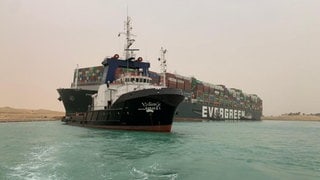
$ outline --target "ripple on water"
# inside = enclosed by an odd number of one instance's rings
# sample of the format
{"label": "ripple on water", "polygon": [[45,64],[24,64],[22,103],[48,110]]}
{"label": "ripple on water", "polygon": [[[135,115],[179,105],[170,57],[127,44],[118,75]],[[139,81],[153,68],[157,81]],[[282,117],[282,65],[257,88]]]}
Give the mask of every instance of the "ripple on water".
{"label": "ripple on water", "polygon": [[164,169],[160,164],[156,163],[152,164],[152,165],[145,168],[140,168],[132,167],[130,171],[130,174],[133,178],[138,179],[167,179],[174,180],[178,178],[178,173],[173,171],[169,169]]}
{"label": "ripple on water", "polygon": [[[39,145],[32,148],[29,153],[27,153],[23,156],[25,157],[24,162],[18,164],[10,169],[10,171],[9,176],[15,179],[56,179],[57,175],[55,170],[60,167],[61,167],[62,164],[58,161],[56,161],[55,155],[54,155],[56,151],[56,147],[52,146]],[[62,177],[58,178],[62,180]]]}

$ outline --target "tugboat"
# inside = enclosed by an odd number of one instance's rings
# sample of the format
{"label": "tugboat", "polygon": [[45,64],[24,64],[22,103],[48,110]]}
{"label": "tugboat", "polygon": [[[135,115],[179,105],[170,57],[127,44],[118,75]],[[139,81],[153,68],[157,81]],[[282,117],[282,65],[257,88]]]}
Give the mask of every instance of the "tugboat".
{"label": "tugboat", "polygon": [[[177,107],[184,99],[182,90],[174,88],[168,88],[163,85],[152,85],[149,75],[149,71],[150,63],[144,62],[141,57],[135,59],[133,52],[139,49],[129,49],[135,40],[131,38],[131,22],[129,17],[127,17],[126,26],[126,37],[127,43],[125,47],[125,59],[120,59],[118,53],[110,58],[106,58],[102,63],[104,67],[102,83],[99,87],[97,93],[91,95],[92,103],[86,112],[67,115],[62,119],[67,124],[88,127],[112,129],[145,131],[170,132],[172,125],[174,115]],[[162,58],[158,58],[162,61],[163,74],[165,74],[165,60],[164,56],[166,51],[162,49]],[[127,69],[119,77],[115,77],[115,72],[121,69]],[[59,93],[65,89],[58,89]]]}

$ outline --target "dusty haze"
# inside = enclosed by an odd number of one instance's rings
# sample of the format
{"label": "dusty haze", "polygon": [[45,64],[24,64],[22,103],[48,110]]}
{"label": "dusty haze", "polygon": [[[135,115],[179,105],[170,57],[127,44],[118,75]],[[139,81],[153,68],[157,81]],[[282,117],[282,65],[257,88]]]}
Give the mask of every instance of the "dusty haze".
{"label": "dusty haze", "polygon": [[73,71],[77,64],[81,67],[99,65],[106,56],[111,56],[116,53],[122,54],[123,40],[116,35],[123,30],[127,6],[129,7],[129,14],[133,19],[133,32],[137,35],[135,47],[142,49],[139,55],[150,61],[152,70],[159,71],[159,64],[157,59],[161,45],[168,49],[167,59],[169,71],[188,76],[194,76],[198,79],[215,84],[223,84],[227,86],[241,89],[245,92],[257,94],[263,99],[264,115],[274,115],[290,112],[298,112],[313,113],[320,112],[320,49],[320,0],[229,0],[225,1],[209,0],[164,0],[160,1],[140,0],[133,1],[117,0],[56,0],[0,0],[0,81],[1,85],[0,94],[0,106],[10,106],[20,108],[42,108],[63,111],[63,104],[57,100],[58,96],[56,89],[60,87],[69,87],[73,76]]}

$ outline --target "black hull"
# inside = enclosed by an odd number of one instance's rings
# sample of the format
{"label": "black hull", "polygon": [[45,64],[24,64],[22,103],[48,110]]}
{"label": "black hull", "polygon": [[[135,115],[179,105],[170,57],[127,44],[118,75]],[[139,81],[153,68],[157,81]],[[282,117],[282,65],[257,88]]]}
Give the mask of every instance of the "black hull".
{"label": "black hull", "polygon": [[91,90],[78,89],[68,88],[62,88],[57,90],[60,96],[58,99],[63,102],[66,114],[66,117],[71,116],[73,116],[83,114],[83,113],[88,111],[89,105],[93,104],[92,103],[92,99],[91,95],[92,95],[98,92],[97,91]]}
{"label": "black hull", "polygon": [[67,124],[89,127],[112,129],[134,130],[149,131],[170,132],[174,114],[177,107],[183,100],[184,98],[181,91],[177,89],[172,89],[167,88],[163,89],[147,89],[128,93],[121,96],[109,109],[99,110],[92,110],[87,112],[82,115],[74,116],[64,119]]}
{"label": "black hull", "polygon": [[[245,111],[245,116],[241,117],[237,119],[228,117],[229,118],[224,118],[214,115],[210,116],[209,112],[206,117],[202,117],[202,109],[205,104],[199,103],[192,103],[188,101],[184,101],[179,104],[176,110],[174,117],[173,116],[174,121],[206,121],[208,120],[213,121],[236,120],[257,121],[261,120],[262,111],[247,109],[236,109],[238,110]],[[71,117],[74,119],[83,119],[84,114],[88,111],[88,108],[92,103],[91,97],[87,94],[93,94],[98,91],[87,90],[81,89],[58,89],[59,94],[62,101],[64,105],[66,111],[66,115],[65,119],[69,119]],[[228,107],[211,107],[216,108],[222,108],[227,109]],[[74,97],[73,101],[70,100],[70,97]],[[211,106],[206,104],[205,106]]]}
{"label": "black hull", "polygon": [[[257,110],[248,109],[240,108],[236,108],[225,106],[214,106],[210,104],[196,103],[192,103],[187,101],[183,101],[178,107],[174,118],[175,121],[217,121],[236,120],[255,121],[259,121],[261,120],[262,112]],[[232,112],[236,111],[237,111],[236,117],[234,112],[231,117],[231,115],[230,109]],[[223,113],[219,114],[221,109],[222,109]],[[241,112],[241,115],[238,115],[239,111]],[[226,111],[227,108],[227,113]]]}

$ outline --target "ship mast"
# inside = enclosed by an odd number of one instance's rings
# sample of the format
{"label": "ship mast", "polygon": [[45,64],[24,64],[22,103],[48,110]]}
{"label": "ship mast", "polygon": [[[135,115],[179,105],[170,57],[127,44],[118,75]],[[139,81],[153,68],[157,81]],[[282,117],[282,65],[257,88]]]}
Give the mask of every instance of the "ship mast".
{"label": "ship mast", "polygon": [[162,46],[160,52],[161,56],[158,60],[162,63],[160,65],[162,74],[163,76],[163,87],[166,87],[166,74],[167,68],[165,54],[167,53],[167,49],[164,49]]}
{"label": "ship mast", "polygon": [[75,89],[79,88],[78,87],[78,83],[79,71],[79,65],[77,64],[76,68],[76,72],[75,77],[76,75],[75,80]]}
{"label": "ship mast", "polygon": [[[136,40],[131,37],[135,36],[135,35],[131,33],[132,29],[133,29],[131,23],[131,19],[127,14],[127,20],[123,23],[125,23],[124,30],[124,32],[120,32],[118,35],[119,38],[121,34],[124,34],[126,37],[126,43],[124,49],[125,59],[127,62],[126,74],[128,75],[129,65],[129,61],[135,59],[135,56],[134,51],[139,51],[139,49],[130,49],[130,48]],[[126,90],[128,93],[128,83],[126,86]]]}
{"label": "ship mast", "polygon": [[127,17],[127,20],[125,22],[125,26],[124,28],[125,32],[121,32],[117,35],[120,36],[122,34],[124,34],[126,37],[126,43],[124,48],[125,58],[127,60],[135,57],[134,51],[139,51],[139,49],[130,49],[130,48],[136,40],[131,37],[135,36],[135,35],[131,33],[132,29],[133,29],[131,23],[131,19],[128,15]]}

